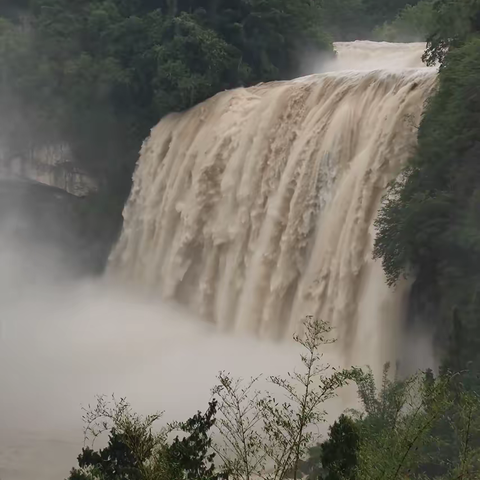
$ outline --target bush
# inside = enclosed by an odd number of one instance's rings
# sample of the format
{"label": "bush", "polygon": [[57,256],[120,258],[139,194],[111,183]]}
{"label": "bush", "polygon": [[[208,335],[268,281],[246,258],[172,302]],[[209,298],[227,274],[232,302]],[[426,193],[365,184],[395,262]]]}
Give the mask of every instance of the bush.
{"label": "bush", "polygon": [[434,7],[433,0],[423,0],[415,6],[408,5],[401,11],[393,22],[384,24],[374,30],[374,38],[377,40],[392,42],[421,42],[426,41],[429,35],[435,30],[436,24],[436,11]]}
{"label": "bush", "polygon": [[[438,313],[434,319],[439,342],[448,355],[446,361],[451,367],[455,357],[455,369],[462,370],[472,361],[476,366],[480,362],[479,349],[480,332],[478,319],[480,314],[479,292],[480,288],[480,218],[478,214],[480,207],[480,171],[478,161],[480,153],[480,98],[477,91],[480,80],[480,39],[473,38],[462,47],[453,48],[447,57],[440,73],[438,92],[431,98],[419,131],[418,149],[401,178],[392,184],[377,221],[378,234],[375,245],[375,256],[382,259],[389,283],[394,284],[401,275],[411,274],[416,280],[416,290],[424,302],[436,305]],[[455,321],[460,335],[453,335]]]}

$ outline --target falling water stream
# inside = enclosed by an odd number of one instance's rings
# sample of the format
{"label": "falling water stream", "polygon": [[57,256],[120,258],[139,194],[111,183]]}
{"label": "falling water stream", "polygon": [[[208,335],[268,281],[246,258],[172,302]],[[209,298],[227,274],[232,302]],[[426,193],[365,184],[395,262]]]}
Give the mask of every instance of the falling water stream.
{"label": "falling water stream", "polygon": [[332,323],[339,341],[328,354],[332,363],[380,366],[386,361],[399,358],[403,334],[402,323],[409,285],[387,288],[381,266],[372,260],[373,225],[387,182],[396,176],[412,152],[423,107],[435,84],[436,70],[422,66],[423,44],[337,43],[338,59],[322,68],[325,73],[221,93],[187,112],[166,117],[155,127],[143,146],[130,198],[124,210],[124,231],[111,256],[106,278],[97,281],[41,282],[25,265],[29,256],[43,256],[34,249],[18,254],[15,244],[0,246],[0,386],[0,480],[60,480],[66,477],[82,445],[81,407],[103,393],[128,397],[139,412],[167,410],[167,419],[181,419],[205,407],[218,369],[230,370],[233,374],[284,373],[296,360],[298,352],[288,340],[305,315],[316,315]]}
{"label": "falling water stream", "polygon": [[124,212],[124,231],[110,261],[110,274],[136,285],[144,285],[164,299],[175,299],[226,331],[253,333],[265,338],[290,338],[306,315],[314,315],[333,324],[348,362],[362,362],[377,366],[395,355],[407,285],[388,290],[380,264],[372,260],[373,225],[386,184],[397,175],[414,148],[423,105],[435,83],[436,69],[424,67],[421,61],[424,44],[338,43],[337,71],[221,93],[186,113],[166,117],[157,125],[144,145],[135,175],[132,193]]}

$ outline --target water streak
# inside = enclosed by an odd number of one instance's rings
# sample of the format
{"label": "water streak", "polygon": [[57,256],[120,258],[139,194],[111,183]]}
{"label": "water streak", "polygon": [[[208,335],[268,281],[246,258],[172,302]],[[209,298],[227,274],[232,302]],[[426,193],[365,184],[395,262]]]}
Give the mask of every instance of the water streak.
{"label": "water streak", "polygon": [[369,363],[374,367],[395,356],[406,286],[399,286],[396,291],[387,289],[381,266],[372,260],[373,225],[386,184],[397,175],[414,148],[423,105],[435,84],[436,70],[421,66],[422,44],[377,44],[369,41],[350,44],[337,44],[338,56],[337,71],[222,93],[185,113],[164,117],[145,142],[134,178],[134,186],[124,212],[124,230],[110,260],[110,273],[135,284],[146,286],[165,299],[175,299],[225,329],[252,333],[269,337],[285,337],[298,329],[299,321],[307,314],[316,315],[333,323],[347,362]]}

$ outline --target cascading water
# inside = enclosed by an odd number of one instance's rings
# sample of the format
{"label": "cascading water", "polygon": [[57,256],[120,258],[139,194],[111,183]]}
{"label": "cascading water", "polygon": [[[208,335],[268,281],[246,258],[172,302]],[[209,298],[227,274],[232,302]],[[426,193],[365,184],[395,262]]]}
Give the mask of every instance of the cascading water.
{"label": "cascading water", "polygon": [[335,45],[338,54],[336,59],[325,66],[322,71],[326,69],[335,71],[344,70],[360,70],[364,71],[380,69],[392,69],[425,68],[422,57],[426,47],[425,43],[396,43],[363,41],[358,41],[354,42],[337,42]]}
{"label": "cascading water", "polygon": [[[49,480],[66,477],[82,447],[81,407],[92,402],[96,393],[126,397],[141,414],[167,410],[165,421],[183,420],[206,406],[219,368],[238,376],[281,375],[295,367],[299,352],[288,342],[272,342],[226,334],[187,315],[184,308],[113,286],[106,281],[118,276],[140,287],[148,287],[159,297],[178,301],[226,330],[253,332],[268,337],[288,337],[307,313],[334,323],[340,342],[327,351],[324,361],[336,366],[344,362],[379,369],[384,361],[395,358],[406,286],[401,285],[394,291],[387,288],[381,266],[371,259],[374,220],[386,183],[397,174],[413,148],[423,104],[435,84],[436,71],[421,67],[422,44],[400,45],[359,42],[337,45],[339,60],[328,67],[329,73],[223,93],[188,112],[167,117],[153,131],[142,152],[131,197],[125,208],[125,229],[110,261],[110,279],[65,281],[66,274],[38,243],[38,237],[26,239],[22,249],[0,228],[0,479],[5,480]],[[352,405],[347,394],[327,406],[333,418]]]}
{"label": "cascading water", "polygon": [[301,318],[311,313],[333,324],[347,361],[377,366],[395,356],[406,286],[388,290],[380,264],[372,260],[373,224],[387,182],[396,176],[412,152],[425,100],[435,84],[436,70],[422,66],[423,44],[380,44],[371,42],[337,43],[338,60],[328,67],[336,71],[221,93],[186,113],[170,115],[160,122],[144,145],[134,179],[133,190],[124,212],[124,230],[110,260],[109,273],[131,282],[149,287],[163,298],[179,301],[223,328],[282,337],[298,329]]}

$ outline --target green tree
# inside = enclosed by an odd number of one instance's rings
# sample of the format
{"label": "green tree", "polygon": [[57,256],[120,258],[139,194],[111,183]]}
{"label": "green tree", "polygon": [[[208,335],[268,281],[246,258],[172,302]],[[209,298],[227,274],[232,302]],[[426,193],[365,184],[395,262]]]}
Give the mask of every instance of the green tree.
{"label": "green tree", "polygon": [[[332,51],[331,41],[322,29],[322,12],[318,3],[306,0],[101,0],[32,0],[30,6],[0,23],[0,67],[2,71],[0,86],[0,104],[2,111],[1,139],[4,157],[28,156],[39,146],[67,143],[72,150],[75,164],[92,175],[98,182],[101,193],[86,201],[89,232],[100,233],[108,246],[114,241],[121,225],[121,212],[131,186],[131,177],[142,141],[161,117],[173,111],[185,110],[223,90],[273,80],[290,78],[298,74],[304,52]],[[11,12],[12,2],[8,2],[3,13]]]}
{"label": "green tree", "polygon": [[168,479],[171,472],[169,466],[165,460],[167,449],[167,430],[154,431],[154,425],[161,417],[160,413],[143,417],[133,412],[126,399],[108,401],[102,396],[97,399],[96,405],[85,410],[84,420],[85,426],[85,439],[94,441],[104,434],[108,433],[108,445],[103,449],[96,451],[89,447],[84,448],[78,458],[79,468],[72,469],[69,480],[139,480]]}
{"label": "green tree", "polygon": [[329,428],[329,438],[324,442],[308,449],[308,458],[302,461],[300,467],[301,473],[309,480],[354,480],[356,477],[356,473],[358,465],[358,456],[361,438],[358,422],[343,413]]}
{"label": "green tree", "polygon": [[408,5],[403,9],[391,23],[386,23],[374,30],[374,37],[379,40],[395,42],[426,41],[429,36],[437,27],[437,13],[432,0],[423,0],[414,6]]}
{"label": "green tree", "polygon": [[321,0],[321,6],[323,11],[325,28],[333,37],[336,41],[351,41],[364,38],[368,36],[374,25],[374,21],[368,17],[365,4],[363,0]]}
{"label": "green tree", "polygon": [[210,437],[210,432],[215,423],[215,416],[217,412],[217,402],[214,400],[210,402],[209,407],[205,414],[199,412],[189,420],[174,426],[175,430],[180,430],[188,435],[181,439],[177,437],[170,446],[167,447],[166,459],[173,472],[175,479],[196,480],[216,480],[221,477],[215,473],[215,453],[211,453],[212,441]]}
{"label": "green tree", "polygon": [[462,388],[459,375],[443,375],[435,378],[431,371],[400,380],[389,380],[387,365],[380,389],[376,387],[372,372],[368,373],[359,381],[359,393],[363,409],[351,412],[353,417],[342,416],[330,429],[329,440],[309,450],[309,459],[302,463],[302,471],[309,480],[346,479],[367,480],[397,480],[403,478],[414,480],[438,479],[444,480],[475,479],[480,473],[480,424],[478,419],[480,404],[479,396]]}
{"label": "green tree", "polygon": [[372,23],[372,27],[378,26],[390,21],[394,20],[397,16],[407,5],[414,6],[420,1],[418,0],[364,0],[365,10]]}
{"label": "green tree", "polygon": [[360,446],[360,431],[356,422],[346,415],[341,415],[339,419],[330,427],[329,439],[321,445],[321,452],[322,464],[324,468],[328,473],[323,477],[326,480],[354,480],[356,477],[356,472],[358,465],[358,453]]}
{"label": "green tree", "polygon": [[[126,400],[107,402],[105,397],[99,397],[96,407],[87,409],[84,417],[86,438],[94,439],[108,432],[108,446],[97,451],[89,447],[84,448],[78,458],[79,468],[72,469],[69,480],[218,480],[221,476],[216,473],[214,464],[215,454],[210,451],[211,444],[210,431],[214,424],[217,405],[215,401],[211,402],[205,414],[199,412],[186,422],[178,422],[156,432],[153,425],[160,419],[161,413],[143,417],[134,413]],[[177,436],[170,445],[167,441],[167,435],[174,431],[181,431],[184,435],[182,439]]]}
{"label": "green tree", "polygon": [[480,181],[478,162],[480,139],[479,132],[480,98],[477,91],[480,80],[480,39],[473,37],[462,46],[452,48],[446,57],[440,73],[437,93],[430,99],[419,130],[417,150],[403,174],[390,188],[377,221],[378,232],[375,245],[375,256],[382,259],[389,283],[394,284],[401,275],[412,275],[415,280],[415,301],[420,305],[433,305],[432,323],[436,328],[436,340],[446,354],[445,365],[457,371],[467,369],[474,373],[480,364],[479,350],[480,280],[478,273],[480,269],[480,192],[478,188]]}
{"label": "green tree", "polygon": [[432,65],[436,63],[443,64],[447,54],[450,49],[460,47],[469,39],[480,31],[480,0],[434,0],[433,7],[436,12],[436,22],[434,30],[429,33],[427,48],[424,58],[427,64]]}
{"label": "green tree", "polygon": [[296,479],[302,476],[303,460],[315,437],[311,428],[326,421],[326,413],[323,408],[325,402],[336,397],[340,389],[348,383],[361,377],[361,371],[354,368],[347,370],[337,370],[321,363],[321,346],[333,342],[329,335],[332,329],[323,322],[307,317],[304,323],[303,335],[294,337],[295,341],[304,348],[301,356],[302,370],[289,373],[286,377],[276,376],[268,378],[275,391],[255,392],[258,377],[245,384],[240,380],[235,380],[225,374],[220,374],[220,384],[212,391],[219,399],[219,409],[220,415],[217,426],[225,442],[215,446],[233,480],[250,480],[257,478],[272,480]]}

